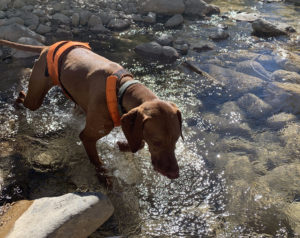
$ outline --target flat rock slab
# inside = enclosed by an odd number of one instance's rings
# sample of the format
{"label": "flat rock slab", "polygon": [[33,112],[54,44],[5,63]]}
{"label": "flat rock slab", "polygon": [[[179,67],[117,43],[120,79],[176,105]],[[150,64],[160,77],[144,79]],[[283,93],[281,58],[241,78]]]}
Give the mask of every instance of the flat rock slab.
{"label": "flat rock slab", "polygon": [[47,197],[35,200],[32,203],[16,220],[8,233],[7,238],[15,238],[19,237],[26,238],[44,238],[42,237],[53,238],[86,238],[104,223],[113,213],[114,209],[111,203],[106,196],[99,193],[71,193],[58,197]]}

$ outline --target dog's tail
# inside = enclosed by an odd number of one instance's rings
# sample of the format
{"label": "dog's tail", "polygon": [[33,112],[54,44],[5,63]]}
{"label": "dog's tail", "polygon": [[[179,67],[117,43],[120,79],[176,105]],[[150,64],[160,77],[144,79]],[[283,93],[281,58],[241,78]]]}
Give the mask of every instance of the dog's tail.
{"label": "dog's tail", "polygon": [[9,41],[0,39],[0,44],[8,46],[12,48],[14,48],[20,50],[39,53],[47,46],[38,46],[22,44]]}

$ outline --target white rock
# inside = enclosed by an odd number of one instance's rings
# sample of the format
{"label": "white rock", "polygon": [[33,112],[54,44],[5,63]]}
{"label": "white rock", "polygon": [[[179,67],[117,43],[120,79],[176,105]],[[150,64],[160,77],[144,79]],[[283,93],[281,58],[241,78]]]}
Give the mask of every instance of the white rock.
{"label": "white rock", "polygon": [[86,238],[104,223],[113,213],[114,209],[107,197],[99,193],[70,193],[59,197],[47,197],[35,200],[32,204],[17,220],[7,238],[30,238],[34,237],[43,238],[49,237],[58,238],[66,237],[79,238]]}

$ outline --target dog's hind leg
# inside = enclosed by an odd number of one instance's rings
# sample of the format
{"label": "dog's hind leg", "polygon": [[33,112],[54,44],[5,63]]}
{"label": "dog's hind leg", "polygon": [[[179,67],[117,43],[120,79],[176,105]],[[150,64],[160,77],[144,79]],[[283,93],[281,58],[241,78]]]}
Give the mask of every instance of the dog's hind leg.
{"label": "dog's hind leg", "polygon": [[31,110],[35,110],[39,108],[41,105],[45,96],[49,90],[53,85],[52,80],[48,77],[45,76],[46,60],[46,53],[42,53],[39,58],[35,63],[33,67],[29,82],[27,96],[22,90],[19,94],[19,96],[16,100],[16,103],[23,103],[25,107]]}

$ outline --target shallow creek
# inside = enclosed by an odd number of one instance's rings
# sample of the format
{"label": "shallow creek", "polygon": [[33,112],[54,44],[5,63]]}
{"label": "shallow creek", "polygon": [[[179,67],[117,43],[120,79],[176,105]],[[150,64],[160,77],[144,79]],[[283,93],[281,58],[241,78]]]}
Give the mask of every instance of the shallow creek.
{"label": "shallow creek", "polygon": [[[75,111],[71,102],[67,101],[58,88],[53,88],[47,96],[42,107],[34,112],[23,109],[16,110],[12,105],[18,91],[26,87],[34,59],[0,62],[0,171],[12,181],[0,197],[1,204],[24,198],[33,199],[45,196],[53,196],[75,191],[101,191],[108,194],[115,207],[115,215],[90,237],[104,237],[118,235],[133,237],[272,237],[297,237],[294,217],[299,217],[300,186],[300,124],[297,112],[280,107],[279,102],[274,103],[276,94],[269,93],[272,88],[271,73],[282,68],[286,53],[292,51],[297,54],[297,49],[289,46],[287,37],[262,39],[251,36],[251,23],[237,22],[231,19],[238,11],[259,12],[265,19],[288,23],[300,33],[300,7],[281,3],[266,3],[254,1],[216,1],[211,2],[220,7],[225,17],[213,17],[208,20],[187,20],[183,28],[168,32],[196,46],[200,41],[209,41],[208,37],[221,24],[228,27],[229,39],[215,43],[215,50],[198,53],[192,50],[173,65],[145,61],[134,54],[133,49],[138,43],[152,39],[152,35],[163,33],[151,27],[131,29],[120,34],[110,41],[93,39],[91,43],[96,52],[120,63],[163,99],[176,103],[181,110],[184,118],[184,140],[178,139],[176,153],[180,169],[180,178],[172,181],[157,174],[152,169],[149,153],[144,149],[135,154],[119,152],[115,143],[125,138],[119,127],[98,142],[98,151],[114,177],[114,189],[108,193],[99,185],[78,137],[79,132],[84,126],[84,117]],[[187,59],[214,77],[215,81],[191,71],[183,64]],[[249,103],[254,98],[262,104]],[[256,63],[260,63],[264,68],[258,67]]]}

